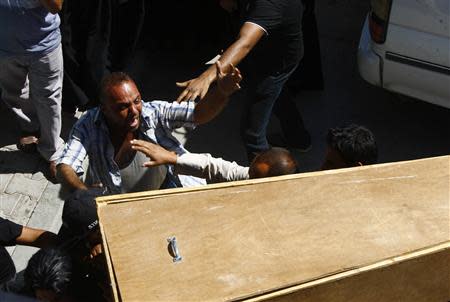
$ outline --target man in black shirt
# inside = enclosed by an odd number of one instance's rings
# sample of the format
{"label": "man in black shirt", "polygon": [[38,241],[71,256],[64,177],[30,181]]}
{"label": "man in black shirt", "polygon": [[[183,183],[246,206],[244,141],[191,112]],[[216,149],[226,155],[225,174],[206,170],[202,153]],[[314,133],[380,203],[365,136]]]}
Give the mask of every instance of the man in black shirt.
{"label": "man in black shirt", "polygon": [[3,285],[14,277],[16,272],[14,264],[8,252],[4,247],[7,246],[13,246],[17,244],[39,247],[48,247],[56,244],[56,234],[42,230],[30,228],[22,226],[0,217],[0,288],[1,290]]}
{"label": "man in black shirt", "polygon": [[14,246],[16,243],[16,238],[19,237],[22,232],[22,226],[21,226],[10,221],[4,219],[0,217],[0,285],[10,280],[14,277],[16,270],[13,262],[8,252],[4,246]]}
{"label": "man in black shirt", "polygon": [[[239,9],[243,17],[243,22],[237,39],[223,54],[220,59],[222,64],[238,64],[246,57],[244,68],[248,82],[246,84],[249,94],[249,101],[244,136],[248,154],[250,161],[256,154],[269,148],[266,136],[266,130],[272,110],[275,104],[274,112],[280,119],[282,129],[290,146],[302,150],[308,150],[311,144],[309,135],[304,127],[302,119],[288,90],[283,88],[285,84],[303,56],[302,18],[303,8],[301,0],[255,0],[238,2],[234,0],[222,0],[221,3],[224,8],[230,11]],[[198,97],[203,98],[211,85],[216,79],[215,70],[213,66],[196,78],[176,85],[185,88],[176,101],[194,100]]]}

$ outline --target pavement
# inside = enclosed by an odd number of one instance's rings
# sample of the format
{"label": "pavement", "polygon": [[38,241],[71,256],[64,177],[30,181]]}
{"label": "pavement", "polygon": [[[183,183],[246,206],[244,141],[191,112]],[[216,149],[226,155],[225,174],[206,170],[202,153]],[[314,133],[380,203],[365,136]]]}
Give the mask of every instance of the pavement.
{"label": "pavement", "polygon": [[[54,184],[46,179],[45,174],[47,167],[46,163],[40,159],[38,155],[24,153],[18,150],[14,143],[3,145],[0,149],[0,216],[29,227],[44,229],[57,232],[61,224],[61,216],[64,203],[58,196],[60,188],[60,184]],[[36,248],[21,246],[7,248],[10,254],[11,254],[18,272],[22,271],[25,268],[29,258],[36,252]],[[11,126],[11,118],[4,118],[5,112],[1,111],[2,119],[1,124],[2,128]],[[2,131],[2,142],[5,139]]]}
{"label": "pavement", "polygon": [[[28,154],[17,149],[16,144],[19,136],[19,132],[14,116],[4,106],[0,105],[0,177],[0,216],[25,226],[58,232],[61,225],[61,218],[64,202],[59,196],[61,185],[50,182],[47,178],[48,164],[37,154]],[[7,248],[15,263],[17,272],[22,271],[26,266],[29,259],[38,249],[24,246],[16,246]],[[72,117],[65,117],[63,133],[66,135],[76,119]]]}

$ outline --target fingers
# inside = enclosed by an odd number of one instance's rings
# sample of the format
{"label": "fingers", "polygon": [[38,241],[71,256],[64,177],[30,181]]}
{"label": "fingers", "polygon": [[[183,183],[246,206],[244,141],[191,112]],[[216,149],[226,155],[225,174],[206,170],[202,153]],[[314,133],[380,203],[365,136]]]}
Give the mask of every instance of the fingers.
{"label": "fingers", "polygon": [[153,143],[141,140],[134,139],[130,141],[130,143],[132,146],[132,148],[135,147],[145,148],[148,149],[153,147],[154,145]]}
{"label": "fingers", "polygon": [[153,153],[153,144],[149,142],[138,140],[133,140],[129,143],[131,143],[131,148],[134,150],[139,151],[143,153],[147,156],[151,156]]}
{"label": "fingers", "polygon": [[189,81],[181,82],[176,82],[176,86],[182,88],[184,88],[188,86],[190,82],[190,79]]}
{"label": "fingers", "polygon": [[200,95],[200,100],[202,100],[206,95],[208,91],[209,90],[203,90]]}
{"label": "fingers", "polygon": [[154,161],[149,161],[144,163],[143,162],[142,167],[154,167],[159,165],[161,164]]}
{"label": "fingers", "polygon": [[177,99],[176,102],[180,103],[184,101],[194,101],[198,98],[199,94],[199,92],[197,91],[187,89],[183,91]]}
{"label": "fingers", "polygon": [[185,89],[178,97],[176,101],[178,103],[182,103],[180,102],[184,101],[188,100],[188,94],[190,93],[189,90]]}
{"label": "fingers", "polygon": [[221,78],[225,76],[225,75],[222,64],[219,60],[214,64],[216,64],[217,76],[219,78]]}
{"label": "fingers", "polygon": [[185,88],[178,97],[176,101],[178,103],[180,103],[184,101],[188,101],[189,100],[191,96],[189,95],[191,94],[189,89],[187,88],[192,81],[193,80],[188,80],[190,81],[180,82],[176,82],[176,85],[181,88]]}
{"label": "fingers", "polygon": [[132,149],[143,153],[144,154],[148,157],[152,157],[154,153],[153,153],[151,149],[145,147],[139,146],[132,146]]}
{"label": "fingers", "polygon": [[103,253],[101,244],[98,244],[92,248],[91,247],[90,256],[91,259]]}

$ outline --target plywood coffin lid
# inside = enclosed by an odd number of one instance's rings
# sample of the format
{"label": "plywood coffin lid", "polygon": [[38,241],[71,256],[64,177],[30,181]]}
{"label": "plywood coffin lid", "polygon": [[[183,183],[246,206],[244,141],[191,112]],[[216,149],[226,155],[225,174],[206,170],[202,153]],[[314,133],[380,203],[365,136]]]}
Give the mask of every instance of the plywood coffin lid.
{"label": "plywood coffin lid", "polygon": [[[123,301],[219,301],[261,297],[277,291],[287,291],[299,286],[321,282],[328,282],[346,274],[358,274],[381,266],[403,261],[429,253],[449,248],[450,241],[449,200],[449,156],[435,158],[347,169],[302,174],[266,179],[221,184],[189,189],[166,190],[111,196],[98,199],[99,215],[105,244],[107,248],[111,275],[115,277],[118,294]],[[176,237],[177,245],[182,261],[174,262],[167,241],[168,237]]]}

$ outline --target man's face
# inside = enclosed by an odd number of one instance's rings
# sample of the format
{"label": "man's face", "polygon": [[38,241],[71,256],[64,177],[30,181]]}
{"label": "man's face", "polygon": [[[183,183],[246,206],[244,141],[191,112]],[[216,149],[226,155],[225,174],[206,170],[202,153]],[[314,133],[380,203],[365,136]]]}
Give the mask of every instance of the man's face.
{"label": "man's face", "polygon": [[101,106],[101,109],[107,120],[109,126],[111,127],[129,132],[134,132],[139,128],[140,122],[140,116],[142,108],[141,96],[134,82],[127,81],[111,86],[110,86],[107,94],[108,98],[104,100]]}
{"label": "man's face", "polygon": [[336,169],[349,167],[347,163],[346,163],[344,159],[338,151],[330,147],[327,147],[327,149],[325,159],[321,169],[322,170]]}

